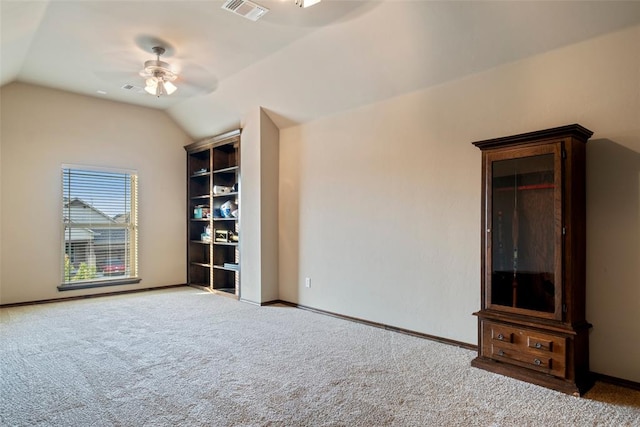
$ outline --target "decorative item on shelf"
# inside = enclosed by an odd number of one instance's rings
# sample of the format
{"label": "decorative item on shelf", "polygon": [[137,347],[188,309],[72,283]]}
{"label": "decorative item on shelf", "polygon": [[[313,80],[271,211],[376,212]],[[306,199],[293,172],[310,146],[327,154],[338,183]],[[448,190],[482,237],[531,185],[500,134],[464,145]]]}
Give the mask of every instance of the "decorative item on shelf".
{"label": "decorative item on shelf", "polygon": [[214,195],[220,195],[227,194],[231,193],[232,190],[231,187],[226,186],[214,185],[213,187],[213,191]]}
{"label": "decorative item on shelf", "polygon": [[223,242],[225,243],[229,241],[229,231],[227,230],[220,230],[216,229],[215,232],[215,241],[218,242]]}
{"label": "decorative item on shelf", "polygon": [[205,174],[209,171],[207,170],[209,169],[203,168],[199,170],[198,170],[193,173],[193,175],[200,175]]}
{"label": "decorative item on shelf", "polygon": [[213,213],[213,217],[216,218],[221,218],[223,217],[221,211],[222,210],[218,208],[214,208]]}
{"label": "decorative item on shelf", "polygon": [[210,218],[210,210],[209,206],[205,205],[198,205],[194,207],[194,219],[197,219]]}
{"label": "decorative item on shelf", "polygon": [[222,230],[216,229],[215,231],[214,229],[215,240],[216,242],[227,243],[237,243],[239,240],[238,234],[233,231],[229,230]]}
{"label": "decorative item on shelf", "polygon": [[234,203],[230,201],[226,201],[226,202],[222,204],[220,209],[221,213],[221,216],[225,218],[230,218],[232,217],[232,213],[233,211],[237,211],[237,205]]}
{"label": "decorative item on shelf", "polygon": [[239,185],[237,182],[233,185],[232,190],[234,192],[238,192],[239,190]]}
{"label": "decorative item on shelf", "polygon": [[211,243],[212,237],[211,233],[211,229],[210,225],[207,225],[204,230],[204,233],[201,234],[201,238],[202,242],[207,243]]}

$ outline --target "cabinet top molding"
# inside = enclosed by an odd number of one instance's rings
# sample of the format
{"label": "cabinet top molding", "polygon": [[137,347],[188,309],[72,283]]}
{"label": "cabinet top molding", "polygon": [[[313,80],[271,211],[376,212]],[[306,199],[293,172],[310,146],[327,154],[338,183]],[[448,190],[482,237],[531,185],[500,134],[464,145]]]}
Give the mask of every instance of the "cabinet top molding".
{"label": "cabinet top molding", "polygon": [[211,137],[206,138],[187,145],[184,147],[186,151],[194,151],[200,148],[206,148],[215,145],[221,145],[229,142],[231,139],[239,137],[241,133],[241,129],[237,129],[222,134]]}
{"label": "cabinet top molding", "polygon": [[593,135],[593,132],[578,124],[573,124],[564,126],[526,133],[516,135],[473,142],[475,146],[482,150],[485,150],[500,147],[521,145],[533,142],[539,143],[545,140],[567,137],[572,137],[577,139],[586,143],[589,138]]}

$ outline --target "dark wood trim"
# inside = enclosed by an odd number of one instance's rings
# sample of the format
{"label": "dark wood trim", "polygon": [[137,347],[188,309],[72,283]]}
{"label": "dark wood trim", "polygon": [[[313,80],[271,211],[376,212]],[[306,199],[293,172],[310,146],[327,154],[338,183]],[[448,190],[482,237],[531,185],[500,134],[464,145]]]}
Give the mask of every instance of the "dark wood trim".
{"label": "dark wood trim", "polygon": [[138,277],[134,278],[128,278],[112,280],[96,281],[86,282],[82,282],[63,284],[60,285],[56,288],[60,291],[67,291],[85,289],[114,286],[135,284],[139,283],[143,280]]}
{"label": "dark wood trim", "polygon": [[569,380],[527,369],[522,369],[517,366],[497,361],[484,357],[479,356],[471,361],[471,366],[489,371],[498,374],[514,378],[541,386],[557,390],[577,397],[581,396],[593,386],[593,376],[588,374],[583,378],[578,381]]}
{"label": "dark wood trim", "polygon": [[537,329],[543,332],[549,330],[570,336],[576,336],[578,331],[591,328],[593,325],[585,321],[576,322],[576,324],[562,323],[549,319],[535,319],[530,316],[515,313],[506,315],[497,310],[491,309],[485,309],[472,314],[482,319],[492,320],[519,326],[524,326],[530,328]]}
{"label": "dark wood trim", "polygon": [[620,378],[598,373],[594,372],[591,372],[595,380],[597,381],[614,385],[639,391],[640,391],[640,382],[637,382]]}
{"label": "dark wood trim", "polygon": [[226,143],[230,140],[234,138],[238,138],[241,134],[242,129],[237,129],[218,135],[211,137],[206,138],[192,143],[183,147],[188,152],[193,152],[203,150],[209,148],[214,145],[220,145]]}
{"label": "dark wood trim", "polygon": [[581,140],[585,141],[593,135],[593,132],[578,124],[568,125],[544,130],[525,133],[512,136],[502,137],[474,142],[472,144],[483,150],[504,146],[506,145],[515,146],[534,142],[538,144],[542,144],[547,140],[568,137],[576,137]]}
{"label": "dark wood trim", "polygon": [[185,284],[176,284],[174,285],[169,285],[149,288],[145,288],[125,290],[102,293],[93,294],[51,299],[5,304],[0,304],[0,308],[4,308],[24,306],[62,302],[86,299],[99,297],[119,295],[152,291],[188,286]]}
{"label": "dark wood trim", "polygon": [[287,303],[280,300],[270,300],[272,301],[268,301],[260,303],[257,305],[264,306],[268,306],[278,304],[292,305],[289,303]]}
{"label": "dark wood trim", "polygon": [[[267,306],[280,304],[338,318],[392,331],[409,335],[463,348],[474,351],[478,351],[478,346],[473,344],[458,341],[396,327],[376,322],[369,321],[349,316],[339,314],[320,309],[315,308],[282,300],[274,300],[258,304],[261,306]],[[640,383],[595,372],[590,372],[590,375],[593,380],[618,386],[640,391]],[[472,365],[476,363],[472,361]]]}
{"label": "dark wood trim", "polygon": [[266,305],[281,304],[309,311],[359,323],[391,331],[413,336],[430,340],[471,350],[477,351],[477,346],[475,345],[437,336],[422,333],[406,329],[366,320],[311,307],[282,300],[277,300],[261,304]]}

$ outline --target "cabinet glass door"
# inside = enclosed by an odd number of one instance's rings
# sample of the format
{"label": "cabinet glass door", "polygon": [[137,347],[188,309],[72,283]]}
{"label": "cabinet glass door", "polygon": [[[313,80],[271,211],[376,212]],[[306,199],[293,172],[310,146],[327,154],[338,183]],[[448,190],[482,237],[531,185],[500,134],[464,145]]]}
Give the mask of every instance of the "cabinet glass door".
{"label": "cabinet glass door", "polygon": [[488,264],[487,268],[489,284],[486,297],[489,307],[511,311],[534,311],[545,317],[555,317],[560,315],[561,271],[561,209],[560,196],[561,192],[560,159],[557,146],[530,149],[530,156],[510,157],[508,152],[488,157],[490,167],[488,171],[490,183],[487,223]]}

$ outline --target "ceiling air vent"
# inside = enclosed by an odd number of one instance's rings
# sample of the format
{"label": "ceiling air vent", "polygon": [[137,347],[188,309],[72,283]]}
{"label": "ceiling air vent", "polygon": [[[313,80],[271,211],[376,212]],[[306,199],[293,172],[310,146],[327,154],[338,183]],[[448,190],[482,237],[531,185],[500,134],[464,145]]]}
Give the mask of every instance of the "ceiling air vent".
{"label": "ceiling air vent", "polygon": [[243,17],[253,21],[256,21],[267,13],[270,10],[247,0],[228,0],[222,5],[222,9],[226,10]]}
{"label": "ceiling air vent", "polygon": [[139,86],[137,86],[130,84],[126,84],[122,86],[122,90],[123,89],[140,93],[143,92],[143,88]]}

